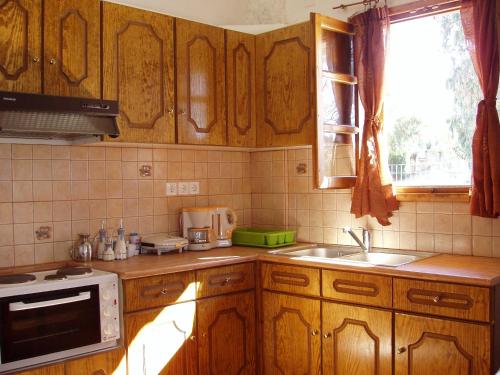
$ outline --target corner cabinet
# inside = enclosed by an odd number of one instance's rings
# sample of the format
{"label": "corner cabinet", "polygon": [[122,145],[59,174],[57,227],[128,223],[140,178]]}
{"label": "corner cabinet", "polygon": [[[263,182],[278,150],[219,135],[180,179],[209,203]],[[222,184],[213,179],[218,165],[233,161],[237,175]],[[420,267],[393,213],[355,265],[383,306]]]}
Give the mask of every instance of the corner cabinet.
{"label": "corner cabinet", "polygon": [[255,36],[234,31],[226,30],[226,76],[227,98],[227,120],[228,146],[252,147],[256,147],[256,138],[255,71]]}
{"label": "corner cabinet", "polygon": [[274,146],[307,145],[312,144],[316,119],[314,101],[314,81],[312,36],[310,23],[302,23],[259,35],[256,38],[257,60],[256,64],[257,92],[257,119],[258,123],[257,136],[257,146],[262,147]]}
{"label": "corner cabinet", "polygon": [[100,39],[100,0],[60,0],[58,1],[44,1],[44,20],[43,24],[44,50],[44,93],[50,95],[96,98],[101,98]]}
{"label": "corner cabinet", "polygon": [[226,145],[225,86],[225,52],[224,29],[181,19],[176,19],[176,61],[177,71],[176,75],[177,89],[177,118],[178,144],[195,144]]}
{"label": "corner cabinet", "polygon": [[102,32],[103,48],[103,99],[120,100],[120,113],[118,124],[121,134],[117,141],[151,143],[175,143],[174,76],[174,45],[173,18],[168,16],[105,2],[102,5],[103,28]]}

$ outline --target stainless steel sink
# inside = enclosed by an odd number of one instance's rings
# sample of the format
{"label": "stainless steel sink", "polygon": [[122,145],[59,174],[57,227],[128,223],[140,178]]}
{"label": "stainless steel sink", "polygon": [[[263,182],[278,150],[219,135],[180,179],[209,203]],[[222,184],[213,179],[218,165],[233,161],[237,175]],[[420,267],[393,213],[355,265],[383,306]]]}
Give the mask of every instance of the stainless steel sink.
{"label": "stainless steel sink", "polygon": [[347,263],[365,265],[381,266],[396,267],[436,255],[431,253],[392,250],[377,248],[368,253],[360,252],[359,247],[347,246],[339,246],[333,245],[326,247],[327,246],[314,247],[298,250],[281,249],[269,251],[270,254],[299,258],[310,261],[325,261],[339,263]]}

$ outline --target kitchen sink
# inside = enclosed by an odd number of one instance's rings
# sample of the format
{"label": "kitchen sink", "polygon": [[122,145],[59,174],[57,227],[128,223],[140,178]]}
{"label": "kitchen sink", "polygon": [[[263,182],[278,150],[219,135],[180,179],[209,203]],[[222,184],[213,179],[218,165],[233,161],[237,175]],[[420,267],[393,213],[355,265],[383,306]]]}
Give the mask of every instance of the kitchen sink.
{"label": "kitchen sink", "polygon": [[386,249],[377,248],[367,253],[361,252],[358,247],[348,246],[320,246],[297,250],[289,250],[285,249],[268,251],[271,254],[292,257],[312,261],[325,261],[337,263],[347,263],[365,265],[396,267],[430,257],[436,255],[432,253],[403,251],[397,251]]}

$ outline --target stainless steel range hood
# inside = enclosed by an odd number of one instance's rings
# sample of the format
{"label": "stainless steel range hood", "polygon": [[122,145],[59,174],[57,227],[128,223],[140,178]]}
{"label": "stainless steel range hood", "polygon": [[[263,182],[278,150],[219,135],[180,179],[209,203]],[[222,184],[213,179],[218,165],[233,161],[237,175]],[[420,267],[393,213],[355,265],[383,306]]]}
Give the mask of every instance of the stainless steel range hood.
{"label": "stainless steel range hood", "polygon": [[93,141],[100,140],[103,135],[114,137],[120,136],[116,120],[119,113],[118,102],[103,100],[18,93],[0,91],[0,137],[5,138],[39,139],[48,140],[63,140],[69,143],[80,143],[84,140]]}

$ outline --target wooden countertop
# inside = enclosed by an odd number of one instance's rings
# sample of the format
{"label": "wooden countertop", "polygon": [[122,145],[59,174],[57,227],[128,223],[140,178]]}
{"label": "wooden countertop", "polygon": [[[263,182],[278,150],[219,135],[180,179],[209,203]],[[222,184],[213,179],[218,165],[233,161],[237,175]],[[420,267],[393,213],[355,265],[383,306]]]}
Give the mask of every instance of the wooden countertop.
{"label": "wooden countertop", "polygon": [[[268,249],[237,246],[229,248],[221,248],[197,252],[186,252],[181,254],[147,255],[137,256],[126,260],[109,262],[95,261],[90,265],[95,268],[116,273],[123,279],[130,279],[220,266],[257,260],[294,265],[355,272],[447,282],[488,287],[500,285],[500,258],[477,257],[442,254],[397,267],[387,267],[364,265],[342,264],[327,260],[317,261],[278,255],[268,254]],[[53,269],[68,265],[81,265],[81,263],[69,262],[60,262],[35,266],[19,267],[0,270],[0,274],[19,272],[32,272],[44,269]],[[311,244],[299,244],[289,247],[298,249],[308,247]]]}

